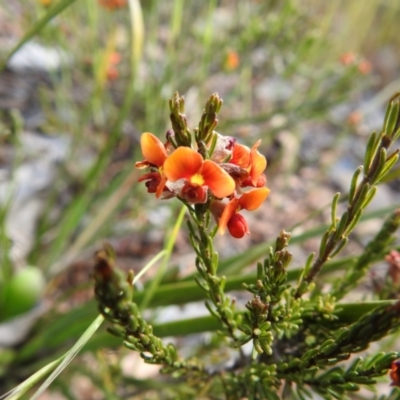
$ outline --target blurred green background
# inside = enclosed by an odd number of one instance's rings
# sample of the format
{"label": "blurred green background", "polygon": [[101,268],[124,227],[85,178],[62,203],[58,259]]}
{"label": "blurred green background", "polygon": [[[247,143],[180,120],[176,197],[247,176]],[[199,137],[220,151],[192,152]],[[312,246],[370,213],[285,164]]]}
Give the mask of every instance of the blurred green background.
{"label": "blurred green background", "polygon": [[[360,163],[368,133],[382,125],[386,101],[400,88],[398,23],[400,6],[395,0],[345,1],[238,1],[133,0],[121,8],[109,9],[96,0],[58,1],[11,0],[0,5],[0,61],[9,62],[0,75],[0,332],[5,332],[0,347],[0,394],[67,350],[96,316],[90,277],[93,253],[105,241],[112,242],[121,267],[138,271],[150,257],[163,248],[179,212],[176,202],[155,200],[138,182],[134,164],[140,158],[139,135],[146,130],[163,138],[170,127],[168,101],[175,91],[185,96],[189,125],[195,128],[206,100],[215,91],[225,100],[217,130],[250,145],[260,137],[263,141],[260,150],[268,157],[267,181],[272,190],[271,198],[251,223],[252,236],[240,242],[224,237],[218,240],[226,274],[239,274],[261,256],[280,229],[294,229],[296,266],[301,266],[309,250],[315,250],[315,239],[329,216],[328,204],[334,192],[345,190],[348,176]],[[68,398],[156,398],[158,383],[142,364],[137,375],[128,373],[126,350],[102,351],[119,343],[102,332],[90,342],[82,359],[73,363],[55,383],[53,389]],[[173,294],[173,284],[193,272],[193,258],[184,233],[178,235],[171,263],[155,290],[152,307],[186,302],[184,292],[179,298],[161,297],[162,285],[172,285],[165,293]],[[379,216],[399,205],[399,167],[388,181],[371,217]],[[360,249],[373,228],[364,225],[347,255]],[[31,28],[38,32],[8,60],[10,52]],[[166,399],[190,389],[166,385]],[[15,317],[21,318],[23,329],[11,323]],[[47,14],[54,17],[41,24]],[[69,382],[78,382],[75,389]]]}

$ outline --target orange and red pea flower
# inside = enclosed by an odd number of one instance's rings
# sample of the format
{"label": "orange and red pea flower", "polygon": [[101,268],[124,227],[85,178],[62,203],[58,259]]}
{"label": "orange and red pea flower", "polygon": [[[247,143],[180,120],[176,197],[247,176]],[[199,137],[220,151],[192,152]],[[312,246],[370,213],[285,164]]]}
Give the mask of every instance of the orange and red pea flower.
{"label": "orange and red pea flower", "polygon": [[[246,219],[239,213],[242,209],[250,211],[257,209],[268,196],[270,190],[264,186],[267,180],[263,172],[267,165],[265,157],[258,152],[259,141],[251,148],[235,143],[234,138],[229,138],[228,149],[232,155],[228,163],[222,164],[208,159],[204,160],[201,154],[189,147],[182,146],[177,148],[171,154],[167,153],[171,146],[164,144],[153,134],[146,132],[141,136],[141,147],[144,160],[136,163],[136,168],[149,168],[150,172],[142,176],[138,181],[145,181],[149,193],[156,193],[157,197],[169,198],[174,196],[178,196],[190,204],[207,203],[209,190],[214,197],[210,204],[210,210],[218,225],[221,234],[228,230],[233,237],[240,238],[250,233]],[[241,188],[251,186],[257,188],[242,194]],[[229,202],[225,203],[221,200],[229,197]],[[222,157],[215,158],[220,161]]]}
{"label": "orange and red pea flower", "polygon": [[[202,156],[194,150],[188,147],[178,147],[165,161],[163,169],[168,181],[175,182],[182,180],[188,192],[189,188],[195,189],[196,187],[208,188],[215,197],[222,198],[229,196],[235,191],[235,183],[231,176],[216,163],[210,160],[204,160]],[[203,194],[201,190],[196,189],[192,191],[198,193],[199,197],[198,202],[204,202]],[[192,203],[196,202],[194,198]]]}

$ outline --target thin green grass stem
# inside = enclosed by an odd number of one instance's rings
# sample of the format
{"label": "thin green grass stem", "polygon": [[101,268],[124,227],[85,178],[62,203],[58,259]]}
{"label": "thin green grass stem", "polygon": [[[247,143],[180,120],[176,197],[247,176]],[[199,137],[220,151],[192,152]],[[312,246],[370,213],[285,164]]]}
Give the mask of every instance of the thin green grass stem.
{"label": "thin green grass stem", "polygon": [[[102,315],[98,315],[97,317],[78,340],[70,350],[57,360],[50,363],[34,374],[11,391],[9,395],[10,397],[6,397],[5,400],[17,400],[45,376],[52,371],[52,373],[40,387],[31,398],[31,400],[36,400],[50,385],[56,378],[68,365],[72,361],[82,348],[94,334],[105,319]],[[161,257],[165,256],[165,250],[163,250],[150,260],[146,265],[134,278],[132,284],[135,284],[139,278],[153,266]]]}
{"label": "thin green grass stem", "polygon": [[127,194],[131,191],[132,187],[137,180],[138,175],[136,170],[132,170],[124,180],[119,187],[105,202],[101,207],[101,211],[96,216],[82,232],[71,246],[65,256],[61,258],[49,268],[48,272],[52,275],[59,273],[64,268],[72,262],[75,258],[90,241],[113,214],[113,213],[121,203]]}
{"label": "thin green grass stem", "polygon": [[142,310],[146,309],[151,300],[160,287],[160,284],[165,273],[174,245],[185,215],[186,211],[186,206],[182,206],[178,216],[175,224],[170,235],[167,235],[168,239],[165,243],[165,255],[162,263],[156,274],[151,281],[144,294],[144,296],[140,304],[140,309]]}

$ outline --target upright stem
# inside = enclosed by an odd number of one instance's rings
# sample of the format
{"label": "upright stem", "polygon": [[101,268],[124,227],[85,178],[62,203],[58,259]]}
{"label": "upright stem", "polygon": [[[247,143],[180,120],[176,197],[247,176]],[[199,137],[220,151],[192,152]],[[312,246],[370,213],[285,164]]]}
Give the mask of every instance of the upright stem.
{"label": "upright stem", "polygon": [[224,289],[226,277],[219,277],[216,273],[218,266],[218,257],[215,251],[212,239],[214,235],[209,232],[207,221],[208,219],[208,207],[202,207],[200,205],[194,210],[192,207],[188,206],[190,212],[196,225],[197,233],[192,228],[190,234],[192,243],[197,254],[196,262],[196,266],[200,275],[198,282],[201,287],[206,291],[213,305],[206,303],[207,307],[212,314],[221,321],[232,339],[236,341],[238,337],[236,332],[237,328],[235,304],[233,300],[224,293]]}
{"label": "upright stem", "polygon": [[388,157],[386,153],[392,142],[392,138],[384,132],[382,132],[379,139],[375,144],[371,143],[369,151],[373,153],[371,164],[367,163],[362,181],[356,187],[358,174],[356,170],[354,181],[354,187],[355,189],[354,196],[350,196],[347,210],[342,216],[340,222],[336,225],[336,221],[332,221],[332,225],[325,234],[326,236],[326,241],[325,245],[321,245],[319,254],[307,275],[304,279],[303,284],[299,286],[295,294],[296,299],[300,297],[307,289],[308,285],[312,282],[323,266],[329,259],[331,255],[336,254],[347,244],[347,237],[354,228],[359,220],[365,208],[373,197],[376,189],[373,185],[379,182],[382,177],[383,170],[391,158],[397,157],[398,150]]}

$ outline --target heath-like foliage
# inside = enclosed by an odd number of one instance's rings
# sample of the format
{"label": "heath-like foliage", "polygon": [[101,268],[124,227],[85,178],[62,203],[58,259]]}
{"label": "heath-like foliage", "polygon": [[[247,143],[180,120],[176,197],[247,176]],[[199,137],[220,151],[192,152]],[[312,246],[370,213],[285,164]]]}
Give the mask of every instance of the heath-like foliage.
{"label": "heath-like foliage", "polygon": [[[368,348],[370,343],[384,338],[400,327],[400,301],[391,300],[354,304],[338,302],[352,289],[357,286],[372,262],[388,253],[400,221],[400,211],[392,213],[355,263],[350,261],[344,275],[334,281],[328,293],[323,285],[315,284],[326,263],[345,247],[353,230],[376,192],[377,187],[398,160],[399,150],[389,151],[400,135],[400,94],[390,100],[382,131],[371,135],[366,148],[364,164],[355,171],[347,196],[335,195],[332,202],[331,223],[321,238],[318,255],[311,254],[294,283],[289,279],[288,268],[292,260],[289,248],[291,234],[282,230],[263,262],[259,263],[254,281],[243,284],[243,289],[250,293],[251,299],[241,308],[225,291],[227,277],[218,275],[218,254],[214,247],[214,236],[227,232],[238,240],[250,232],[250,226],[240,211],[258,209],[269,195],[265,173],[267,162],[259,150],[260,140],[250,148],[241,144],[233,137],[223,135],[215,130],[222,101],[215,93],[208,100],[197,128],[189,129],[184,112],[184,99],[176,93],[170,101],[172,130],[168,131],[164,142],[150,132],[143,133],[141,139],[142,159],[135,167],[146,170],[138,181],[145,182],[148,192],[163,200],[181,201],[187,208],[189,240],[196,254],[197,284],[202,288],[209,313],[218,322],[220,350],[229,345],[236,353],[229,365],[214,365],[208,357],[182,358],[173,345],[163,343],[153,332],[152,326],[145,320],[133,300],[132,276],[124,277],[114,265],[112,251],[108,248],[98,253],[94,274],[96,295],[100,311],[112,324],[110,332],[122,338],[125,346],[140,353],[144,361],[163,365],[162,371],[201,390],[202,395],[211,398],[248,399],[313,398],[313,391],[328,399],[343,399],[349,393],[358,391],[362,385],[373,385],[378,377],[389,373],[394,386],[399,385],[398,369],[400,353],[395,351],[378,353],[365,357],[353,357],[350,362],[346,362],[352,355]],[[348,205],[341,216],[337,216],[337,204],[344,199]],[[391,263],[396,264],[393,250],[390,254]],[[242,347],[249,342],[253,351]],[[393,266],[391,273],[399,279]]]}

